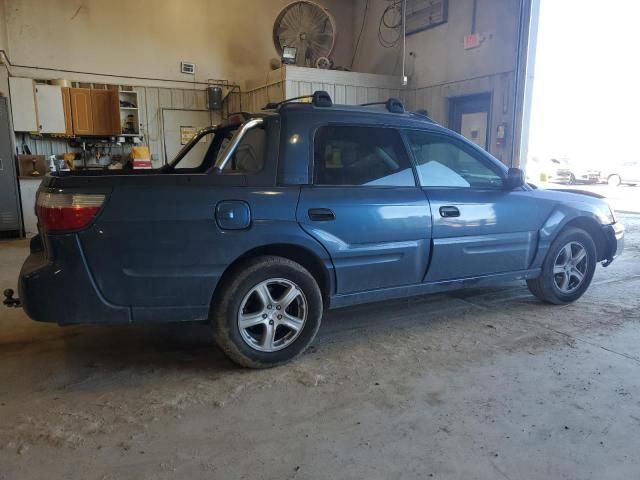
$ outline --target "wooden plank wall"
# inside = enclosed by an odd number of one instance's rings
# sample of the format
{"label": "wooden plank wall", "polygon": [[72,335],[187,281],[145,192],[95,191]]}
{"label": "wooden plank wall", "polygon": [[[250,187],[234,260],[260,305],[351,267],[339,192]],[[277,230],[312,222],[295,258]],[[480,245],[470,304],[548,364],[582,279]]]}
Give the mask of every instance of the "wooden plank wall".
{"label": "wooden plank wall", "polygon": [[[494,75],[440,85],[403,91],[402,98],[407,109],[412,111],[426,109],[429,115],[437,122],[448,127],[448,112],[449,99],[457,97],[490,92],[492,96],[492,102],[488,134],[489,152],[504,163],[509,165],[513,138],[512,122],[514,105],[513,97],[514,72],[509,72]],[[506,144],[502,146],[496,146],[496,129],[501,122],[507,124]]]}
{"label": "wooden plank wall", "polygon": [[308,95],[318,90],[328,91],[335,103],[353,105],[370,102],[385,101],[391,97],[400,97],[400,90],[397,77],[362,73],[312,69],[301,67],[287,66],[269,73],[263,79],[255,79],[246,82],[243,94],[243,108],[250,112],[257,112],[270,102],[277,102],[285,99]]}
{"label": "wooden plank wall", "polygon": [[242,94],[242,110],[249,112],[258,112],[270,102],[279,102],[287,98],[291,98],[285,96],[284,83],[284,77],[285,69],[281,68],[270,72],[263,77],[246,81]]}

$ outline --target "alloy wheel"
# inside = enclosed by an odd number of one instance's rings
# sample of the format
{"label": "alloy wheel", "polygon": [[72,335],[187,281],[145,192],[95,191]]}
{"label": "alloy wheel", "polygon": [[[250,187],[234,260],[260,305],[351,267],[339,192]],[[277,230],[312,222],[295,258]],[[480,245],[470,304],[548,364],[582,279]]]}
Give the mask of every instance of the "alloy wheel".
{"label": "alloy wheel", "polygon": [[555,259],[553,269],[554,282],[559,291],[564,294],[570,294],[577,290],[582,284],[586,275],[588,267],[588,254],[586,249],[581,243],[573,241],[565,245],[559,252]]}
{"label": "alloy wheel", "polygon": [[253,349],[264,352],[274,352],[285,348],[297,339],[304,327],[308,312],[308,302],[301,288],[292,281],[281,278],[273,278],[261,282],[252,288],[245,296],[241,304],[237,318],[238,326],[242,339]]}

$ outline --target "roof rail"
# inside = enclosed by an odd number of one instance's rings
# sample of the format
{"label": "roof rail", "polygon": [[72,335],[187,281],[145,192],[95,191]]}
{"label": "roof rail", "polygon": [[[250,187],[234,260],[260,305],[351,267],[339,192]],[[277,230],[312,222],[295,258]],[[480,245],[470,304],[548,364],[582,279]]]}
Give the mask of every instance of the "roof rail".
{"label": "roof rail", "polygon": [[288,99],[276,103],[274,102],[267,103],[263,109],[264,110],[268,110],[277,109],[279,106],[299,100],[312,98],[311,103],[317,107],[331,107],[333,104],[332,100],[328,92],[324,91],[315,91],[313,94],[300,96]]}
{"label": "roof rail", "polygon": [[411,111],[412,115],[421,117],[432,123],[437,124],[437,122],[428,115],[428,111],[426,109],[423,109],[412,112]]}
{"label": "roof rail", "polygon": [[386,101],[382,102],[372,102],[359,105],[361,106],[365,106],[384,105],[389,112],[394,113],[405,113],[404,105],[399,99],[395,98],[390,98]]}

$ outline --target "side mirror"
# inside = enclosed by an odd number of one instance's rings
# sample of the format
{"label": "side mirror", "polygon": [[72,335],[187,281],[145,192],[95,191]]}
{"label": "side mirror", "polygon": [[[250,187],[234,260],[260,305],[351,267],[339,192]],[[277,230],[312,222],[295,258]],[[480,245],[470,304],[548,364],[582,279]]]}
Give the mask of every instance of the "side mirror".
{"label": "side mirror", "polygon": [[505,190],[513,190],[519,188],[523,186],[525,182],[525,174],[521,169],[517,168],[509,168],[506,179],[504,184]]}

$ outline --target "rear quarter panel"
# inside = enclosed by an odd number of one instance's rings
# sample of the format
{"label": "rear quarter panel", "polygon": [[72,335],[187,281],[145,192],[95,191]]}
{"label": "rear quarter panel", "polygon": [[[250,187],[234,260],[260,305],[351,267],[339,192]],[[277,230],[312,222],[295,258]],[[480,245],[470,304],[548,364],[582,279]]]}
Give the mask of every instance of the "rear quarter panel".
{"label": "rear quarter panel", "polygon": [[[295,211],[300,187],[268,188],[220,187],[186,185],[174,186],[161,187],[115,186],[106,209],[93,226],[79,235],[92,274],[98,287],[105,298],[113,304],[146,307],[209,305],[219,279],[229,264],[249,250],[270,243],[290,243],[306,247],[330,264],[323,249],[301,229],[295,220]],[[216,224],[215,211],[217,203],[224,200],[240,200],[248,203],[251,210],[251,226],[244,230],[223,230]]]}

